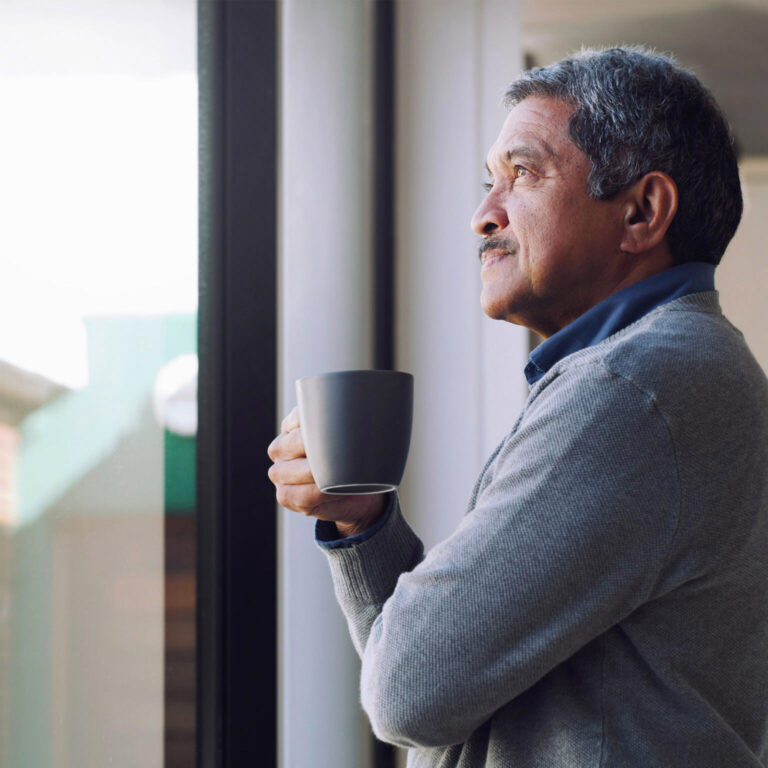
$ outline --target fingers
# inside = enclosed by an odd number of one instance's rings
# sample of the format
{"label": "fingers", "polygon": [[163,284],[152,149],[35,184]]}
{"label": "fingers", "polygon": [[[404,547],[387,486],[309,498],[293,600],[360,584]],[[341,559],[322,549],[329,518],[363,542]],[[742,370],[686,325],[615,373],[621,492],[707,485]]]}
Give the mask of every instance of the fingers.
{"label": "fingers", "polygon": [[294,407],[281,423],[281,432],[272,442],[268,448],[268,454],[274,463],[268,470],[269,477],[276,487],[276,497],[279,504],[288,509],[307,515],[312,515],[314,510],[328,500],[327,496],[321,492],[315,483],[306,456],[300,424],[298,407]]}
{"label": "fingers", "polygon": [[268,448],[268,455],[273,461],[282,460],[288,460],[300,457],[305,455],[303,440],[301,434],[298,407],[294,407],[288,415],[282,420],[280,433],[272,442]]}
{"label": "fingers", "polygon": [[291,431],[282,431],[272,442],[268,448],[268,454],[272,461],[286,461],[306,456],[302,433],[300,428],[292,428]]}
{"label": "fingers", "polygon": [[307,515],[312,515],[314,510],[327,498],[314,483],[306,483],[308,484],[290,485],[276,485],[276,494],[277,502],[283,507]]}
{"label": "fingers", "polygon": [[307,458],[298,458],[292,460],[284,461],[280,461],[272,465],[268,471],[268,475],[271,481],[276,485],[291,485],[314,484],[314,479],[311,472]]}
{"label": "fingers", "polygon": [[345,525],[354,527],[355,532],[365,530],[382,512],[386,502],[383,495],[369,496],[338,496],[323,494],[313,482],[300,484],[276,485],[276,497],[279,504],[287,509],[320,519],[335,522],[346,521]]}
{"label": "fingers", "polygon": [[283,420],[281,424],[281,433],[287,433],[300,427],[298,405],[292,409],[292,410]]}

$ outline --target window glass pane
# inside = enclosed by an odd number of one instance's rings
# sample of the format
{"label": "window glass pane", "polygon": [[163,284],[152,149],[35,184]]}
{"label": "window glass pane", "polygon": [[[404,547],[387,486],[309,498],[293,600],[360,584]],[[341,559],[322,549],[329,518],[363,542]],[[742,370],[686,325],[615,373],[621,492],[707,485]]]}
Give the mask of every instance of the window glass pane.
{"label": "window glass pane", "polygon": [[0,768],[152,768],[194,765],[195,626],[194,611],[197,253],[197,92],[194,0],[4,0],[0,7],[0,208],[4,212],[0,236],[0,667]]}

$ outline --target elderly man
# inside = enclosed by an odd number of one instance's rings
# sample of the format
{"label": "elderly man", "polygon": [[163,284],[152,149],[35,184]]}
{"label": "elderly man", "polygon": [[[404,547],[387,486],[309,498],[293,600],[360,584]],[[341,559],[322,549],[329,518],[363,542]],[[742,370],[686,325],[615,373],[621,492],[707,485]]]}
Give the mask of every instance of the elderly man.
{"label": "elderly man", "polygon": [[531,768],[736,768],[765,765],[768,758],[768,383],[738,332],[720,313],[713,272],[740,220],[742,205],[735,155],[726,120],[699,80],[669,60],[637,48],[587,52],[525,74],[508,89],[509,115],[487,158],[488,190],[471,223],[481,240],[482,307],[489,316],[523,325],[545,337],[524,370],[532,389],[522,412],[479,476],[462,522],[451,537],[427,553],[404,520],[395,497],[332,498],[319,493],[307,466],[295,411],[269,449],[279,503],[318,518],[316,536],[329,561],[337,595],[362,661],[362,703],[379,738],[410,748],[408,766]]}

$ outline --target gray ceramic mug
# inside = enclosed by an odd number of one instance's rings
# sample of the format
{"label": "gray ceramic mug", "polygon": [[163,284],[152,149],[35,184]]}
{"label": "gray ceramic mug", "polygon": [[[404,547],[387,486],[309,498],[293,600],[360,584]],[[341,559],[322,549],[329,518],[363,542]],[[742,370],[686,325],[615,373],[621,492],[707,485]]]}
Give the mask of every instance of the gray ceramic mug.
{"label": "gray ceramic mug", "polygon": [[320,490],[330,494],[368,494],[392,491],[399,485],[405,468],[411,435],[413,403],[413,378],[411,374],[396,371],[354,370],[328,373],[299,379],[296,383],[300,421],[305,448],[311,471]]}

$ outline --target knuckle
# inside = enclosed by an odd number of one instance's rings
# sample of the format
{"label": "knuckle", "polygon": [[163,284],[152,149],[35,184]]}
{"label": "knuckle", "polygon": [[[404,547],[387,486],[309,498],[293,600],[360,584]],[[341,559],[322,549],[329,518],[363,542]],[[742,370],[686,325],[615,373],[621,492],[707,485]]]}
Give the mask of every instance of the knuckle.
{"label": "knuckle", "polygon": [[298,406],[295,406],[283,420],[281,424],[281,432],[286,433],[296,429],[299,425],[298,410]]}
{"label": "knuckle", "polygon": [[285,486],[279,485],[276,488],[276,497],[278,504],[286,508],[290,508],[289,496]]}
{"label": "knuckle", "polygon": [[297,428],[290,433],[291,448],[298,453],[296,455],[304,455],[304,445],[302,432],[300,428]]}
{"label": "knuckle", "polygon": [[279,435],[269,444],[267,451],[269,457],[274,461],[280,455],[281,445],[281,439]]}
{"label": "knuckle", "polygon": [[305,485],[297,486],[297,491],[293,500],[294,510],[306,516],[313,516],[316,503],[312,488]]}

